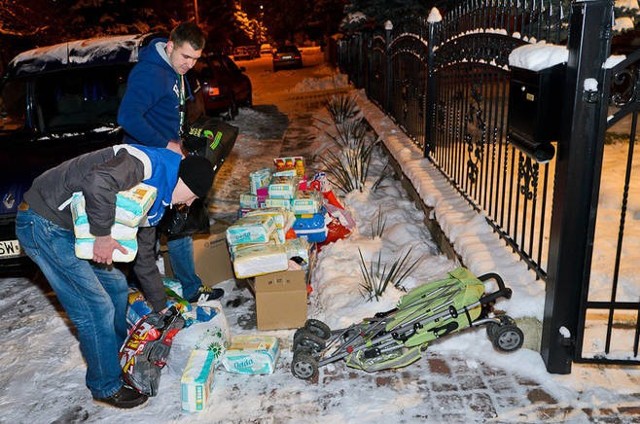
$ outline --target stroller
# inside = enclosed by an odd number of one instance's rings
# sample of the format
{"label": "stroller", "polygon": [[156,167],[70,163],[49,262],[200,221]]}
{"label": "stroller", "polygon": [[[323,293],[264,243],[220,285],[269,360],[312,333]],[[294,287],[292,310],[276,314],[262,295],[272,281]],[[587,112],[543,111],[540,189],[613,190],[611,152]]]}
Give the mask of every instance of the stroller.
{"label": "stroller", "polygon": [[[369,372],[392,368],[401,368],[418,360],[431,341],[466,328],[486,325],[487,335],[496,349],[506,352],[515,351],[522,346],[524,339],[523,332],[516,325],[514,320],[506,315],[490,317],[496,300],[502,297],[511,298],[512,290],[507,288],[499,275],[491,273],[476,277],[464,267],[449,272],[447,278],[428,283],[412,290],[401,298],[396,308],[386,312],[382,312],[344,329],[333,331],[320,320],[310,319],[294,333],[293,348],[294,353],[291,370],[295,377],[307,380],[318,376],[318,368],[341,359],[346,361],[347,366]],[[494,279],[498,286],[498,291],[485,294],[485,281]]]}

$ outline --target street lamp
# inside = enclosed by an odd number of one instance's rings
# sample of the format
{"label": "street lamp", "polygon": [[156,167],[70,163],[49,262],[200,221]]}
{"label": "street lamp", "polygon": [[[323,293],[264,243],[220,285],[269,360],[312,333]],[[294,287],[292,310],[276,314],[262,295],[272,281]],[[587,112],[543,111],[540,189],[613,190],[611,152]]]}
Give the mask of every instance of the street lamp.
{"label": "street lamp", "polygon": [[195,21],[196,25],[199,25],[199,18],[198,5],[198,1],[196,0],[194,0],[194,7]]}

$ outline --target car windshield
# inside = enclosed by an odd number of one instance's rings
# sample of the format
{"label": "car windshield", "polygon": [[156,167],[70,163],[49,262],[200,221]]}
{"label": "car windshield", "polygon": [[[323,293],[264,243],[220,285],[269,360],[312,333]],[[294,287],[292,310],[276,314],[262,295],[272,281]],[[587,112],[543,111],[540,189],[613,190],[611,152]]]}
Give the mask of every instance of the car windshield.
{"label": "car windshield", "polygon": [[24,80],[8,80],[2,86],[0,100],[0,131],[14,131],[23,129],[25,126],[26,92],[26,84]]}
{"label": "car windshield", "polygon": [[118,108],[126,87],[126,81],[130,66],[119,66],[82,69],[55,73],[41,76],[36,82],[34,90],[36,95],[43,126],[51,131],[66,129],[73,127],[84,127],[104,125],[111,126],[116,125]]}

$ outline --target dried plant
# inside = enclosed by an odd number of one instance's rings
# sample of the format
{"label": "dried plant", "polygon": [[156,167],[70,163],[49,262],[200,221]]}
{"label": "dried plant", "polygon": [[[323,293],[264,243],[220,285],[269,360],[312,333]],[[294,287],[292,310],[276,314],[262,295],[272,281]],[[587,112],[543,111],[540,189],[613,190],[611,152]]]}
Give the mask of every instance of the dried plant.
{"label": "dried plant", "polygon": [[404,255],[395,260],[388,269],[387,265],[382,263],[381,254],[380,252],[376,261],[372,262],[367,265],[360,249],[358,249],[361,261],[360,266],[364,282],[360,284],[361,293],[367,301],[378,300],[390,284],[400,290],[406,291],[402,284],[404,280],[417,266],[422,258],[409,262],[409,257],[413,248],[411,247]]}
{"label": "dried plant", "polygon": [[325,106],[335,123],[342,123],[355,117],[359,110],[354,97],[344,94],[338,96],[334,96],[326,102]]}

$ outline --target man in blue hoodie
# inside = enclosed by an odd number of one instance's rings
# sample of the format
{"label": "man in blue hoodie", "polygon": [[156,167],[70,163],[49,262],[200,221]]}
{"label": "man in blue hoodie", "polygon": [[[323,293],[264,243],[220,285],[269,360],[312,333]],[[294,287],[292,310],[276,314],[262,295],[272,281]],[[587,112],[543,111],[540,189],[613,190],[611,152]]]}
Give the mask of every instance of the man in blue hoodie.
{"label": "man in blue hoodie", "polygon": [[[139,60],[129,76],[127,88],[119,109],[118,122],[125,131],[125,142],[157,147],[166,147],[180,152],[179,140],[186,123],[185,99],[190,96],[189,88],[184,76],[195,64],[202,54],[205,42],[205,34],[194,22],[183,22],[173,29],[168,40],[160,38],[152,40],[150,44],[139,52]],[[193,256],[193,242],[190,236],[168,240],[169,254],[172,268],[177,278],[182,283],[184,299],[195,301],[205,289],[195,271]],[[154,258],[139,257],[134,262],[134,271],[142,286],[149,286],[153,280],[157,281]],[[138,233],[139,243],[155,243],[155,227]],[[163,307],[159,302],[152,307],[157,311]]]}

